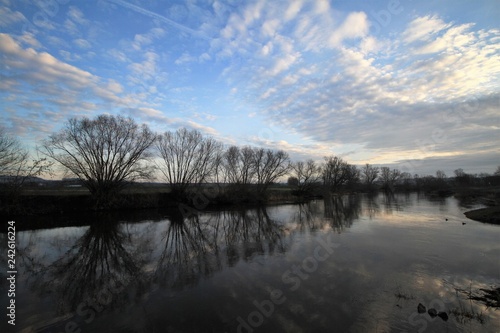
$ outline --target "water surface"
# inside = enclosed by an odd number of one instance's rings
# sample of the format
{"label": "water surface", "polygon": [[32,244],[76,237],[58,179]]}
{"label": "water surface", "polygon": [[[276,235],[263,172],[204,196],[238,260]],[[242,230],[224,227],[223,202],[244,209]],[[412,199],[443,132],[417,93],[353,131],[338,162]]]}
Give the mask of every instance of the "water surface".
{"label": "water surface", "polygon": [[[315,201],[305,204],[208,212],[188,217],[170,213],[141,213],[143,217],[120,215],[85,215],[91,225],[17,232],[17,254],[16,331],[23,332],[500,332],[500,312],[467,298],[461,290],[476,291],[500,286],[500,227],[469,220],[462,213],[469,209],[453,198],[432,199],[416,194],[394,195],[379,194],[374,196],[354,195]],[[416,311],[419,303],[448,315],[448,321]],[[7,280],[2,277],[2,305],[7,303]],[[3,320],[1,326],[3,332],[13,330]],[[6,253],[6,235],[2,234],[2,250]]]}

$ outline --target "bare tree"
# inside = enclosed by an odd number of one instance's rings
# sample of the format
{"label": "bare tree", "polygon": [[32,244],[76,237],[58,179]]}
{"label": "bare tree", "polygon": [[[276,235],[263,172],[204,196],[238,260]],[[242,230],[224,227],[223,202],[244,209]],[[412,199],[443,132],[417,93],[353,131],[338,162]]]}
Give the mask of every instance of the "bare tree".
{"label": "bare tree", "polygon": [[500,165],[499,165],[494,173],[495,176],[500,176]]}
{"label": "bare tree", "polygon": [[287,182],[288,186],[296,188],[299,186],[299,182],[298,178],[294,176],[290,176],[289,178],[288,176]]}
{"label": "bare tree", "polygon": [[408,172],[401,172],[398,178],[398,180],[402,185],[405,190],[411,190],[413,186],[413,179],[412,175]]}
{"label": "bare tree", "polygon": [[14,137],[7,134],[4,128],[0,127],[0,175],[7,176],[13,174],[19,167],[27,158],[28,154],[22,147],[19,141]]}
{"label": "bare tree", "polygon": [[224,181],[231,184],[250,184],[254,179],[255,174],[254,155],[254,149],[247,146],[240,148],[236,146],[232,146],[227,149],[222,158],[222,164],[223,168],[222,172],[224,175]]}
{"label": "bare tree", "polygon": [[463,186],[467,185],[470,185],[473,179],[473,176],[470,174],[468,174],[461,168],[454,170],[455,178],[456,183]]}
{"label": "bare tree", "polygon": [[259,193],[264,193],[271,184],[281,177],[287,174],[290,168],[290,162],[288,154],[282,150],[276,151],[268,149],[266,150],[262,148],[255,148],[253,156],[254,158],[254,163],[257,187]]}
{"label": "bare tree", "polygon": [[26,181],[33,177],[37,177],[46,172],[49,172],[52,164],[44,158],[38,158],[31,160],[29,151],[22,146],[18,139],[12,136],[8,135],[5,129],[0,126],[0,176],[4,176],[9,195],[16,196],[20,193],[21,188]]}
{"label": "bare tree", "polygon": [[330,188],[330,190],[335,191],[339,189],[343,185],[347,183],[350,178],[351,172],[349,164],[341,158],[337,156],[332,156],[328,157],[324,157],[326,162],[323,168],[323,173],[322,173],[324,185]]}
{"label": "bare tree", "polygon": [[86,186],[97,201],[95,205],[99,208],[108,206],[114,195],[122,189],[130,181],[147,178],[151,176],[152,169],[142,163],[151,156],[148,150],[156,139],[156,135],[145,125],[139,126],[130,118],[125,118],[121,116],[100,115],[93,120],[86,118],[71,118],[61,131],[50,136],[43,144],[41,152],[61,164],[65,169],[83,181]]}
{"label": "bare tree", "polygon": [[346,184],[349,186],[354,186],[359,183],[360,179],[360,171],[357,167],[356,165],[349,164],[347,168],[347,175]]}
{"label": "bare tree", "polygon": [[369,186],[372,186],[374,182],[377,178],[379,174],[380,170],[379,167],[376,167],[371,165],[367,163],[361,170],[365,184]]}
{"label": "bare tree", "polygon": [[311,159],[310,159],[305,162],[300,161],[293,164],[291,166],[294,175],[298,181],[297,189],[300,194],[310,193],[316,185],[320,182],[322,174],[322,170],[321,166]]}
{"label": "bare tree", "polygon": [[381,174],[380,176],[383,183],[383,188],[387,190],[393,190],[395,185],[397,181],[401,176],[401,172],[397,169],[392,169],[392,170],[388,167],[381,167]]}
{"label": "bare tree", "polygon": [[190,185],[200,184],[211,179],[216,173],[222,149],[222,145],[214,139],[209,137],[204,137],[199,131],[182,128],[174,132],[165,132],[157,141],[156,147],[159,152],[162,159],[159,165],[159,168],[174,191],[176,191],[183,196]]}
{"label": "bare tree", "polygon": [[437,170],[436,173],[436,178],[440,180],[443,180],[447,178],[447,177],[444,171],[440,170]]}

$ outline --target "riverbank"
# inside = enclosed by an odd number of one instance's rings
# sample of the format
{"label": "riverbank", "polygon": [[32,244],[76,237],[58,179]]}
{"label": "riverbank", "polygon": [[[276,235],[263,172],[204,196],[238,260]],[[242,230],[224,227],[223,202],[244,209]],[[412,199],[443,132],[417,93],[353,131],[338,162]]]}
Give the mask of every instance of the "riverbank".
{"label": "riverbank", "polygon": [[[223,207],[299,203],[322,197],[322,193],[319,189],[314,197],[307,197],[297,196],[292,187],[277,184],[272,186],[264,193],[258,193],[254,187],[238,187],[211,185],[191,188],[182,198],[171,191],[167,185],[148,185],[134,184],[113,198],[107,209],[95,210],[95,203],[88,190],[82,187],[76,188],[67,187],[55,188],[34,188],[26,189],[19,195],[14,198],[5,193],[0,192],[0,216],[5,219],[21,216],[37,216],[55,214],[72,214],[82,212],[109,211],[128,211],[152,209],[159,209],[189,211],[199,211]],[[473,188],[445,189],[438,191],[424,192],[430,196],[454,196],[465,206],[473,204],[481,204],[493,207],[477,212],[468,212],[467,217],[490,223],[498,223],[498,212],[494,207],[500,205],[500,187],[490,187],[486,188]],[[362,191],[350,191],[346,190],[335,195],[359,193],[366,193]]]}
{"label": "riverbank", "polygon": [[135,186],[127,189],[113,197],[107,209],[96,209],[94,200],[88,191],[84,188],[70,189],[66,188],[45,190],[46,189],[30,189],[15,198],[5,193],[0,193],[0,216],[7,218],[11,216],[35,216],[55,214],[71,214],[81,212],[104,211],[127,211],[151,209],[165,209],[169,210],[177,208],[187,211],[205,210],[210,208],[237,205],[272,204],[296,203],[303,202],[304,198],[294,196],[289,188],[284,186],[273,186],[263,194],[259,194],[251,189],[222,189],[217,186],[191,189],[182,196],[172,193],[168,187],[145,187]]}
{"label": "riverbank", "polygon": [[470,219],[482,222],[496,224],[500,224],[500,206],[492,206],[494,207],[490,207],[473,210],[464,213],[465,216]]}

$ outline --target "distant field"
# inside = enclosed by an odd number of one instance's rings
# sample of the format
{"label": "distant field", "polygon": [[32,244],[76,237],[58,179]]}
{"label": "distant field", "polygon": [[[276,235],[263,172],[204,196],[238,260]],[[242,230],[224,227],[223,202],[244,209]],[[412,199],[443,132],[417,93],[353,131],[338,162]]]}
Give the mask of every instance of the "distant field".
{"label": "distant field", "polygon": [[[69,196],[76,195],[91,195],[87,188],[83,187],[40,187],[38,188],[26,188],[22,190],[22,195],[45,195],[49,196],[54,195],[65,195]],[[170,188],[166,186],[152,185],[139,185],[134,185],[123,190],[123,193],[129,193],[127,194],[136,193],[142,194],[165,193],[170,193]]]}

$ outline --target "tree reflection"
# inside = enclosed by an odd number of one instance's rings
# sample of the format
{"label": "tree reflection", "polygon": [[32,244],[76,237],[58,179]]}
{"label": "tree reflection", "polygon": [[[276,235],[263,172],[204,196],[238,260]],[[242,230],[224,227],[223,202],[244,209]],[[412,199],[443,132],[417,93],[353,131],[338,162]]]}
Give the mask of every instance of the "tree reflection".
{"label": "tree reflection", "polygon": [[319,230],[323,228],[325,224],[324,220],[317,217],[320,216],[320,208],[317,201],[309,201],[311,202],[302,203],[297,206],[297,211],[294,216],[293,221],[297,223],[301,232],[308,230],[313,231]]}
{"label": "tree reflection", "polygon": [[169,216],[169,223],[162,237],[162,251],[159,257],[154,274],[155,279],[160,285],[177,288],[195,284],[203,277],[208,277],[216,271],[221,270],[225,261],[231,267],[241,259],[248,260],[256,255],[269,254],[286,251],[282,241],[284,229],[281,223],[271,218],[265,208],[261,207],[257,209],[224,211],[186,218],[178,214]]}
{"label": "tree reflection", "polygon": [[160,285],[178,288],[188,285],[196,284],[202,276],[210,276],[215,271],[221,269],[220,259],[216,250],[217,244],[211,241],[211,230],[201,223],[198,215],[185,218],[181,214],[170,215],[170,222],[162,237],[163,249],[158,259],[155,272],[155,280],[159,281]]}
{"label": "tree reflection", "polygon": [[380,206],[377,200],[377,194],[375,193],[370,193],[366,195],[366,197],[364,210],[365,214],[370,218],[368,219],[373,219],[380,211]]}
{"label": "tree reflection", "polygon": [[331,226],[335,231],[340,232],[351,226],[354,220],[359,218],[359,215],[361,211],[361,201],[359,196],[355,195],[349,195],[347,196],[325,196],[324,201],[324,216],[327,221],[329,221]]}
{"label": "tree reflection", "polygon": [[265,207],[260,207],[250,210],[239,210],[223,212],[219,219],[222,223],[223,227],[223,238],[226,250],[228,264],[232,266],[240,259],[247,261],[256,255],[273,254],[277,252],[281,253],[285,251],[286,247],[283,241],[284,227],[280,222],[270,217]]}
{"label": "tree reflection", "polygon": [[[141,273],[145,260],[137,249],[148,252],[146,247],[137,246],[140,241],[124,230],[124,225],[107,220],[105,216],[101,216],[99,220],[89,226],[87,230],[66,252],[61,251],[57,253],[64,253],[51,263],[44,263],[27,249],[22,250],[27,273],[32,277],[32,288],[42,294],[54,293],[59,296],[59,311],[74,311],[81,304],[87,300],[95,300],[104,292],[122,290],[126,287],[130,288],[143,286],[144,279]],[[111,296],[113,301],[118,304],[120,292],[113,295],[106,295],[108,301]],[[64,244],[53,244],[57,247]],[[133,248],[131,243],[135,243]]]}

